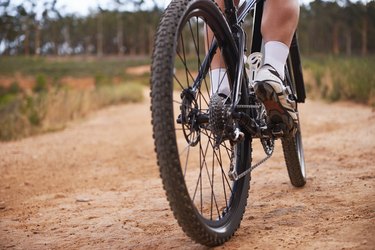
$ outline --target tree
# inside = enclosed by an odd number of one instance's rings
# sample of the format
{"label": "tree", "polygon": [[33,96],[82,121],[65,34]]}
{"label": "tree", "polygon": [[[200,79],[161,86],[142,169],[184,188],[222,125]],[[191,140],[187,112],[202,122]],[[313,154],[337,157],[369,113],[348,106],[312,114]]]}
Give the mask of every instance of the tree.
{"label": "tree", "polygon": [[328,53],[337,55],[345,52],[347,55],[373,53],[375,52],[375,23],[375,10],[370,6],[375,6],[375,2],[371,1],[365,5],[363,2],[346,0],[330,1],[315,0],[307,5],[302,6],[301,10],[299,28],[299,38],[302,52],[311,54],[316,53]]}
{"label": "tree", "polygon": [[[33,55],[64,54],[68,53],[77,54],[96,55],[100,56],[104,55],[151,54],[154,34],[161,15],[161,11],[155,0],[153,8],[145,8],[144,0],[112,0],[116,6],[114,10],[106,9],[100,7],[86,16],[76,16],[72,14],[61,15],[56,8],[56,0],[27,0],[20,2],[9,0],[0,0],[0,55]],[[316,0],[301,7],[299,30],[299,39],[302,52],[306,54],[338,54],[357,55],[375,53],[375,1],[370,1],[366,5],[362,2],[346,0],[328,1]],[[36,14],[40,7],[36,8],[36,3],[43,4],[42,15]]]}
{"label": "tree", "polygon": [[103,44],[104,46],[103,39],[103,9],[99,6],[98,5],[97,23],[97,55],[98,57],[102,57],[103,55]]}
{"label": "tree", "polygon": [[362,27],[361,31],[362,43],[361,51],[363,56],[366,56],[368,51],[367,47],[368,29],[368,19],[367,2],[363,7],[362,26],[360,27]]}

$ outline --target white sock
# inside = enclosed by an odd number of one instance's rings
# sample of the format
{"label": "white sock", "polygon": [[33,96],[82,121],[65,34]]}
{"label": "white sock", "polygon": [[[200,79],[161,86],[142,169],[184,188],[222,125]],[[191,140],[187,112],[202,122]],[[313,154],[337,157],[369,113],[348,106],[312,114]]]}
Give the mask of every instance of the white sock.
{"label": "white sock", "polygon": [[210,91],[211,95],[217,92],[220,94],[225,94],[226,96],[230,96],[230,89],[229,82],[227,74],[227,70],[224,68],[217,68],[219,69],[215,69],[211,70],[210,75],[211,87]]}
{"label": "white sock", "polygon": [[285,65],[289,52],[289,47],[283,43],[278,41],[270,41],[265,44],[265,57],[264,64],[268,64],[275,68],[275,69],[279,74],[282,80],[285,76]]}

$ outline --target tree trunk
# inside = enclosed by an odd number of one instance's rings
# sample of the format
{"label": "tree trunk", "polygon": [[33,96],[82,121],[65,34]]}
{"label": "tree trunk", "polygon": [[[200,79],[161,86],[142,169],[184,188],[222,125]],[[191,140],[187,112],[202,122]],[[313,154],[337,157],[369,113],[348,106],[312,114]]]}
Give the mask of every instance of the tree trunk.
{"label": "tree trunk", "polygon": [[147,25],[148,24],[144,25],[143,30],[142,38],[141,38],[143,42],[141,46],[141,52],[140,50],[141,55],[146,55],[148,52],[148,29]]}
{"label": "tree trunk", "polygon": [[149,53],[150,55],[153,51],[153,46],[154,36],[154,32],[152,28],[150,27],[148,31],[149,33]]}
{"label": "tree trunk", "polygon": [[338,55],[340,53],[339,48],[339,26],[337,22],[335,22],[333,27],[332,40],[333,38],[332,43],[333,43],[332,45],[333,53],[334,55]]}
{"label": "tree trunk", "polygon": [[347,29],[346,34],[346,54],[347,56],[351,56],[352,54],[352,43],[351,30],[349,29]]}
{"label": "tree trunk", "polygon": [[97,26],[97,55],[98,57],[102,57],[103,55],[103,17],[102,13],[98,13]]}
{"label": "tree trunk", "polygon": [[123,27],[122,16],[120,12],[117,15],[117,36],[118,54],[119,56],[123,56],[124,52],[123,39]]}
{"label": "tree trunk", "polygon": [[[73,52],[71,45],[70,33],[70,29],[68,25],[67,25],[63,28],[63,32],[62,30],[64,40],[62,53],[65,53],[69,55]],[[63,50],[67,49],[66,50],[66,51]],[[65,46],[66,44],[66,48]]]}
{"label": "tree trunk", "polygon": [[53,51],[52,53],[57,56],[58,54],[58,48],[59,44],[58,37],[57,26],[55,22],[55,25],[52,26],[52,34],[54,47],[53,45]]}
{"label": "tree trunk", "polygon": [[368,31],[368,27],[367,12],[363,18],[362,23],[362,49],[361,49],[363,57],[364,56],[366,56],[368,51],[367,48],[367,39]]}
{"label": "tree trunk", "polygon": [[85,36],[87,37],[84,38],[85,48],[85,55],[88,56],[90,55],[90,50],[89,50],[90,48],[90,44],[91,46],[90,41],[90,37]]}
{"label": "tree trunk", "polygon": [[130,40],[129,47],[130,55],[136,55],[137,53],[137,41],[138,39],[136,34],[133,34],[135,35],[128,40]]}
{"label": "tree trunk", "polygon": [[30,53],[29,46],[29,31],[27,28],[25,32],[24,48],[24,53],[27,57]]}
{"label": "tree trunk", "polygon": [[35,55],[38,56],[40,55],[41,51],[41,31],[39,23],[36,23],[35,28],[36,32],[35,37]]}
{"label": "tree trunk", "polygon": [[29,25],[29,21],[27,18],[24,24],[25,35],[24,46],[24,53],[26,56],[30,55],[30,36]]}

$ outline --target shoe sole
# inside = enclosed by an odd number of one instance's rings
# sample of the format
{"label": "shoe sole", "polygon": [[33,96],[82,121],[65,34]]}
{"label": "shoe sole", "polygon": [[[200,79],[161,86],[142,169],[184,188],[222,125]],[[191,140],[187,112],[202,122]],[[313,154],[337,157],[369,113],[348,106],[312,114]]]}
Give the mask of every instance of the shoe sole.
{"label": "shoe sole", "polygon": [[[271,129],[274,127],[279,126],[284,124],[287,128],[288,132],[294,129],[295,125],[293,118],[289,115],[288,111],[280,102],[278,94],[274,90],[272,86],[266,82],[261,82],[257,83],[257,88],[256,86],[255,92],[258,98],[262,102],[265,107],[268,117],[268,125]],[[280,95],[283,96],[282,92]]]}

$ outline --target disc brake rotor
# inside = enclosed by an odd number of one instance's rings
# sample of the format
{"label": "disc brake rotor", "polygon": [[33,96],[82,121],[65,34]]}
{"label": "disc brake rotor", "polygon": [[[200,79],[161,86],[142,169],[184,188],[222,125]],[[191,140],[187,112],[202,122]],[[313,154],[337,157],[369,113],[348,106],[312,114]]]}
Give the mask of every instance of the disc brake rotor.
{"label": "disc brake rotor", "polygon": [[182,105],[180,106],[181,114],[179,118],[182,125],[182,130],[185,138],[187,142],[190,146],[195,146],[198,144],[200,137],[200,133],[199,124],[197,123],[197,119],[199,112],[198,105],[195,99],[193,94],[190,89],[186,89],[181,95],[182,101]]}

